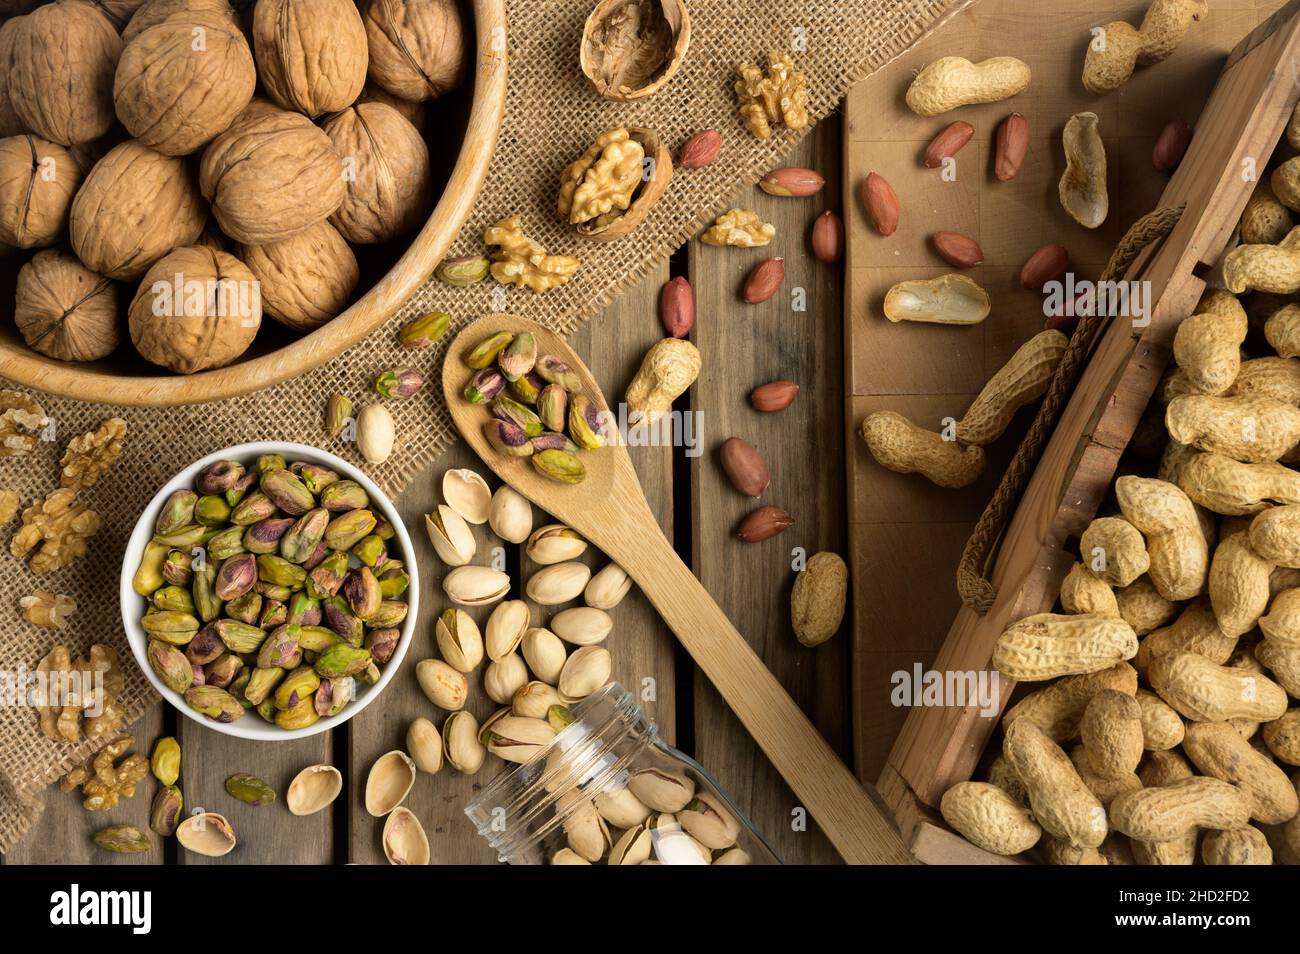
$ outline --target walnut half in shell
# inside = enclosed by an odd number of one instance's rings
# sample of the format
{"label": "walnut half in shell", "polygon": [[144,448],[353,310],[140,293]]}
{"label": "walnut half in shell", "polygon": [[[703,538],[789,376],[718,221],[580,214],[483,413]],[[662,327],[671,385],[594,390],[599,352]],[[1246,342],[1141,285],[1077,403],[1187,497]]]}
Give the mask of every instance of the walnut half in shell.
{"label": "walnut half in shell", "polygon": [[583,73],[602,97],[619,101],[631,101],[648,96],[660,89],[677,71],[686,54],[690,38],[690,19],[683,0],[601,0],[590,15],[585,25],[580,53],[580,63]]}
{"label": "walnut half in shell", "polygon": [[613,241],[630,235],[664,193],[672,177],[672,156],[654,131],[638,127],[621,127],[604,132],[580,158],[568,166],[562,175],[557,209],[582,237],[598,241]]}

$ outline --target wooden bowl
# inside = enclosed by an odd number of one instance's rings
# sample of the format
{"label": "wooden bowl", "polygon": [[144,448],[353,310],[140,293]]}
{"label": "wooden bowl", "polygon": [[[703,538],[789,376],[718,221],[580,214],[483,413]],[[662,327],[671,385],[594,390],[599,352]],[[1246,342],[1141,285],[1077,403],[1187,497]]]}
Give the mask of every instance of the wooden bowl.
{"label": "wooden bowl", "polygon": [[[474,48],[466,53],[473,75],[456,91],[431,103],[425,138],[430,140],[435,184],[441,184],[441,196],[428,221],[414,237],[382,245],[353,247],[361,267],[360,288],[370,288],[340,315],[303,337],[265,317],[255,343],[232,365],[186,376],[168,373],[137,356],[127,334],[117,352],[97,362],[77,363],[55,360],[28,348],[12,321],[17,266],[6,265],[0,275],[0,378],[62,396],[116,405],[165,406],[217,401],[265,388],[314,369],[349,348],[386,321],[432,273],[465,222],[483,185],[504,115],[507,71],[504,0],[462,0],[465,15],[473,20]],[[441,146],[461,131],[459,153],[440,156]],[[125,325],[126,296],[122,301],[122,321]]]}

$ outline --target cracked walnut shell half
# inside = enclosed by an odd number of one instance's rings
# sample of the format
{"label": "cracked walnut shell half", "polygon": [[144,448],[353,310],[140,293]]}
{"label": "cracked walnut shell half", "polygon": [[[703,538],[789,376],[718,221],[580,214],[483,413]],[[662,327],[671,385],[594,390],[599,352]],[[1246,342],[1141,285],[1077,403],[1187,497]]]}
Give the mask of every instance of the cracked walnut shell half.
{"label": "cracked walnut shell half", "polygon": [[558,210],[584,238],[599,241],[617,240],[631,234],[663,195],[672,177],[672,157],[654,131],[638,127],[621,127],[604,132],[580,158],[566,168],[561,178]]}
{"label": "cracked walnut shell half", "polygon": [[665,85],[677,71],[685,57],[690,42],[690,19],[683,0],[601,0],[586,21],[580,51],[580,66],[585,76],[602,97],[619,101],[630,101],[649,96]]}

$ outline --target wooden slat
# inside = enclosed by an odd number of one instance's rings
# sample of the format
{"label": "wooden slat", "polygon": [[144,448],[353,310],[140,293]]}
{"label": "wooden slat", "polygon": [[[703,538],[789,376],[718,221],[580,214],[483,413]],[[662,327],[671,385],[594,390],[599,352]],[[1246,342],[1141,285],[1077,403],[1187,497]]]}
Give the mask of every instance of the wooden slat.
{"label": "wooden slat", "polygon": [[[413,719],[422,716],[441,726],[446,716],[426,700],[415,679],[415,665],[420,659],[438,656],[433,634],[437,614],[450,605],[439,584],[445,571],[423,532],[423,515],[439,503],[442,474],[454,467],[471,467],[490,479],[490,473],[463,444],[457,444],[412,483],[398,503],[405,523],[411,529],[422,574],[421,617],[413,647],[398,677],[389,687],[384,698],[348,724],[350,773],[347,810],[350,814],[349,860],[359,863],[384,863],[380,839],[382,822],[365,814],[362,795],[366,774],[376,758],[390,749],[403,747],[406,728]],[[607,644],[615,660],[614,677],[635,693],[669,739],[673,738],[675,707],[672,638],[641,595],[633,591],[613,612],[616,627]],[[666,278],[666,266],[649,277],[576,335],[575,344],[608,394],[618,394],[634,373],[644,350],[660,336],[655,307],[659,286]],[[420,776],[406,803],[423,822],[430,839],[434,864],[493,863],[496,857],[465,816],[462,809],[483,785],[508,766],[491,755],[475,777],[462,776],[446,766],[436,777]],[[670,448],[632,448],[631,452],[648,499],[667,533],[672,529],[672,465]],[[481,667],[471,678],[470,710],[481,720],[498,708],[483,692]],[[503,545],[486,526],[473,527],[479,547],[474,563],[491,564],[491,548]],[[521,549],[509,546],[508,565],[516,575],[517,590],[510,597],[522,598],[523,573],[531,571]],[[491,609],[469,610],[482,629]],[[608,561],[592,550],[585,559],[596,567]],[[539,625],[554,612],[535,609],[534,622]],[[540,509],[534,512],[534,527],[550,520]],[[648,699],[642,689],[653,689],[654,700]]]}
{"label": "wooden slat", "polygon": [[[792,633],[789,616],[792,549],[843,551],[841,439],[831,410],[842,395],[839,268],[817,262],[807,251],[810,223],[827,207],[839,210],[838,154],[841,124],[828,119],[791,156],[788,164],[812,167],[827,176],[827,187],[813,199],[774,198],[752,188],[738,197],[736,205],[754,208],[777,227],[777,237],[764,249],[713,248],[694,241],[690,246],[689,273],[697,295],[699,318],[694,336],[704,358],[704,371],[691,392],[691,408],[703,415],[705,454],[690,462],[693,503],[694,571],[730,618],[835,748],[847,755],[846,666],[850,645],[844,633],[815,651],[799,646]],[[807,832],[792,830],[792,813],[799,804],[710,684],[696,672],[694,754],[748,814],[785,862],[832,862],[839,858],[810,821]],[[718,446],[731,435],[741,437],[757,447],[771,470],[772,485],[758,502],[744,498],[729,485],[718,464]],[[739,520],[759,504],[781,504],[795,516],[797,526],[771,541],[755,545],[742,544],[732,535]],[[738,291],[752,265],[773,255],[785,258],[786,283],[773,299],[755,307],[742,302]],[[756,413],[746,399],[754,386],[780,377],[797,381],[802,388],[794,405],[777,416]],[[792,311],[791,292],[800,287],[806,292],[807,311]]]}
{"label": "wooden slat", "polygon": [[[103,812],[87,812],[82,808],[80,788],[71,793],[63,793],[57,784],[50,786],[39,796],[44,809],[34,826],[4,856],[5,865],[40,864],[161,864],[164,859],[163,839],[149,832],[148,817],[151,802],[158,785],[151,775],[138,786],[134,797],[120,802],[116,808]],[[123,824],[134,825],[149,835],[153,848],[150,852],[138,854],[115,854],[98,848],[92,841],[93,833],[108,827]],[[148,709],[146,713],[130,730],[135,742],[134,751],[148,756],[162,726],[163,706],[161,702]]]}

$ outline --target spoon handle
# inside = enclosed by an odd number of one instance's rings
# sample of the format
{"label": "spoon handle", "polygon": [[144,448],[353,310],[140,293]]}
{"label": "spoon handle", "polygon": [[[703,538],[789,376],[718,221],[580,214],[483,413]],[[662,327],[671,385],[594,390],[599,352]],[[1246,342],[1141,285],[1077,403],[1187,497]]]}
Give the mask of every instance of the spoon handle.
{"label": "spoon handle", "polygon": [[913,864],[892,821],[847,768],[660,533],[639,533],[633,544],[609,553],[633,578],[804,805],[814,817],[844,860],[854,864]]}

